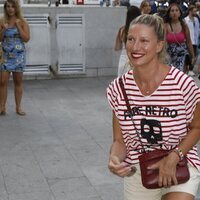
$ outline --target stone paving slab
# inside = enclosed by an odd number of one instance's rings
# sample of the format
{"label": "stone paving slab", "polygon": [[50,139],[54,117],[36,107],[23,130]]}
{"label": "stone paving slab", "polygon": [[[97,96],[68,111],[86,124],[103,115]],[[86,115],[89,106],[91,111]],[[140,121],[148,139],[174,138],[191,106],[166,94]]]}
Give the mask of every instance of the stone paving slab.
{"label": "stone paving slab", "polygon": [[[108,84],[114,77],[103,77],[99,78],[80,78],[49,80],[28,80],[24,81],[24,88],[23,105],[28,115],[21,117],[16,115],[14,101],[12,80],[9,84],[8,102],[7,109],[8,114],[0,119],[0,200],[87,200],[122,200],[123,196],[122,192],[123,184],[122,179],[111,174],[107,168],[108,154],[112,138],[112,132],[111,111],[105,97],[105,90]],[[200,191],[196,199],[200,200]],[[200,87],[199,79],[195,79],[198,83]]]}

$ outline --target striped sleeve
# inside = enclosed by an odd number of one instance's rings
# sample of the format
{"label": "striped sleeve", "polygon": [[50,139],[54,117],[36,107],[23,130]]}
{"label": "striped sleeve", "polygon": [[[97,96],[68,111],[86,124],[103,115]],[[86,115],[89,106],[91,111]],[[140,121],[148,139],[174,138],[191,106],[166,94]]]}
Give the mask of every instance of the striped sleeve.
{"label": "striped sleeve", "polygon": [[187,77],[183,83],[182,82],[181,89],[183,93],[183,96],[185,104],[186,111],[187,115],[187,121],[190,122],[191,122],[192,118],[193,118],[193,114],[197,104],[198,103],[200,102],[200,89],[196,84],[194,80],[190,77]]}
{"label": "striped sleeve", "polygon": [[107,96],[108,102],[112,110],[115,112],[116,116],[118,115],[118,107],[119,103],[118,101],[120,92],[119,94],[119,90],[118,79],[115,79],[115,80],[111,82],[107,88]]}

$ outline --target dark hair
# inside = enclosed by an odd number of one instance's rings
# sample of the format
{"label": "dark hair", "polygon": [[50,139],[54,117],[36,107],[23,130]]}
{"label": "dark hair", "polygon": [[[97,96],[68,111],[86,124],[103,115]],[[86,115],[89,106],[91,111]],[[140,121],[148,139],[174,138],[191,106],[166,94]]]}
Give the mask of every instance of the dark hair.
{"label": "dark hair", "polygon": [[141,13],[140,9],[136,6],[130,6],[127,11],[126,20],[125,27],[124,32],[125,30],[125,44],[127,40],[127,36],[130,23],[137,17],[140,15],[141,15]]}
{"label": "dark hair", "polygon": [[167,23],[171,24],[171,20],[172,20],[170,16],[170,12],[172,7],[175,6],[179,9],[180,15],[179,20],[183,29],[184,33],[185,31],[185,24],[183,20],[183,13],[179,5],[180,4],[175,3],[171,3],[173,4],[170,4],[168,10],[166,12],[165,16],[162,18],[164,18],[164,22]]}

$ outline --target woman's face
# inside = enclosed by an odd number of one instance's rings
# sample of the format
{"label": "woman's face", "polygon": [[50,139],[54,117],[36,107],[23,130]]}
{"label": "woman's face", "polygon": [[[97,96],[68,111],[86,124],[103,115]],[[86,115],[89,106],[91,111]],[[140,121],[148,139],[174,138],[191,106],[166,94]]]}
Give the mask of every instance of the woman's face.
{"label": "woman's face", "polygon": [[142,10],[142,13],[145,14],[149,14],[151,11],[151,7],[148,2],[144,5],[144,6]]}
{"label": "woman's face", "polygon": [[14,5],[11,3],[7,2],[6,4],[6,8],[5,8],[7,13],[9,17],[14,16],[16,12],[15,9]]}
{"label": "woman's face", "polygon": [[169,14],[171,19],[174,20],[178,20],[181,14],[179,8],[175,5],[171,7],[170,12]]}
{"label": "woman's face", "polygon": [[134,25],[129,29],[126,46],[127,52],[129,58],[131,63],[134,67],[147,65],[151,63],[153,60],[158,58],[158,53],[162,50],[163,46],[163,42],[159,42],[157,38],[156,34],[153,28],[146,25],[141,24],[138,24]]}

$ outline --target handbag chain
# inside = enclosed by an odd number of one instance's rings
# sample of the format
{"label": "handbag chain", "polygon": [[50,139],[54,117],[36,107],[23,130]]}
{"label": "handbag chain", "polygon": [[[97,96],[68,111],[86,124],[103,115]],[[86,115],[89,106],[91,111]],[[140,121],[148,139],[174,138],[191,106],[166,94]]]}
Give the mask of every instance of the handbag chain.
{"label": "handbag chain", "polygon": [[119,83],[123,94],[127,109],[128,109],[130,118],[131,118],[131,120],[135,129],[136,133],[138,137],[143,150],[143,153],[146,152],[145,148],[142,142],[141,136],[138,130],[134,121],[131,108],[129,102],[124,86],[123,81],[121,76],[119,79]]}

